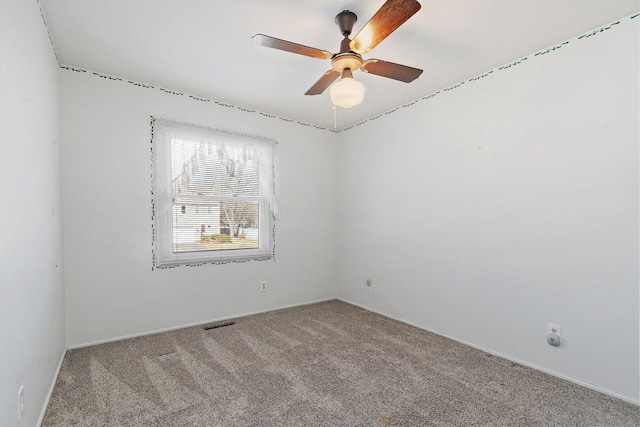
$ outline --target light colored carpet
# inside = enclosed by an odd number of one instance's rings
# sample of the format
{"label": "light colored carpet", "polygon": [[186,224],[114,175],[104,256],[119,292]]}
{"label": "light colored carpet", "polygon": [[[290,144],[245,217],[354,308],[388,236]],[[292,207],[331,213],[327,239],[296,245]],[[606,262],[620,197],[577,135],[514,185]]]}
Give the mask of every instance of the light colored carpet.
{"label": "light colored carpet", "polygon": [[131,425],[186,426],[424,426],[435,425],[458,426],[483,425],[506,426],[640,426],[640,411],[638,407],[542,373],[339,301],[331,301],[236,319],[236,325],[209,330],[195,327],[69,351],[64,360],[44,421],[44,426],[127,426]]}

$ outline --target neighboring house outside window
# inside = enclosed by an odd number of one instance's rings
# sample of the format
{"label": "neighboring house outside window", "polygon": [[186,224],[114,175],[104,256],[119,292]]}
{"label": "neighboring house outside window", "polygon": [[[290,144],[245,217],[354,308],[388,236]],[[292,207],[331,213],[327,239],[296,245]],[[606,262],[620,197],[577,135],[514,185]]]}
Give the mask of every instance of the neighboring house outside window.
{"label": "neighboring house outside window", "polygon": [[179,123],[152,117],[153,208],[154,228],[154,267],[166,267],[181,264],[216,263],[257,259],[269,259],[273,257],[273,222],[278,216],[277,158],[274,140]]}

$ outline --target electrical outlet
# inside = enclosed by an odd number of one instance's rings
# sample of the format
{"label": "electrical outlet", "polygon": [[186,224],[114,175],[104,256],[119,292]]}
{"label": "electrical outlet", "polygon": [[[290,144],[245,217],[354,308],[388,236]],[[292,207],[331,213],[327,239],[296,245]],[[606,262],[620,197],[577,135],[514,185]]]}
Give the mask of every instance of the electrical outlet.
{"label": "electrical outlet", "polygon": [[21,385],[18,391],[18,421],[21,421],[24,414],[24,385]]}
{"label": "electrical outlet", "polygon": [[372,283],[371,279],[366,279],[366,285],[369,287],[373,286],[372,285]]}
{"label": "electrical outlet", "polygon": [[266,292],[267,290],[267,282],[265,281],[261,281],[261,290],[262,292]]}
{"label": "electrical outlet", "polygon": [[549,323],[548,324],[547,331],[548,335],[550,333],[560,336],[562,335],[562,326],[560,325]]}

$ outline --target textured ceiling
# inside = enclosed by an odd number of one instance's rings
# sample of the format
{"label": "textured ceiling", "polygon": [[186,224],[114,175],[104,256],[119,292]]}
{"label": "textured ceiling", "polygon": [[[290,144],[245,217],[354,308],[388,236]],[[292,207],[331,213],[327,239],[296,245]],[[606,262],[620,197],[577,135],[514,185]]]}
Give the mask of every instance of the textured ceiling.
{"label": "textured ceiling", "polygon": [[[211,1],[206,0],[39,0],[61,63],[155,85],[325,127],[333,127],[333,109],[327,92],[317,96],[304,96],[305,91],[330,68],[330,62],[258,46],[251,43],[251,36],[260,33],[333,52],[338,52],[341,35],[334,21],[335,15],[345,9],[355,12],[359,18],[354,27],[354,35],[383,4],[384,0],[316,0],[312,1],[270,0]],[[419,0],[423,8],[364,58],[376,58],[424,69],[424,74],[409,84],[359,72],[354,76],[366,86],[365,102],[355,108],[338,110],[338,128],[345,127],[593,29],[637,12],[639,8],[638,0],[473,0]]]}

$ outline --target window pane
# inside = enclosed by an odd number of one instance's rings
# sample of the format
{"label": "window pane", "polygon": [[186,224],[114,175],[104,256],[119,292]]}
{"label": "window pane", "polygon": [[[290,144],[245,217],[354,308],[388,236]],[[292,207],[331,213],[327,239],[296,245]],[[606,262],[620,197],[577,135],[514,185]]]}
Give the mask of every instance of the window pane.
{"label": "window pane", "polygon": [[251,196],[255,197],[259,196],[258,173],[258,159],[255,147],[247,145],[214,145],[207,143],[176,139],[171,139],[171,161],[173,194],[193,194],[215,196]]}
{"label": "window pane", "polygon": [[189,203],[182,201],[173,204],[173,253],[203,251],[214,251],[244,249],[259,249],[259,201],[200,201],[196,203]]}

